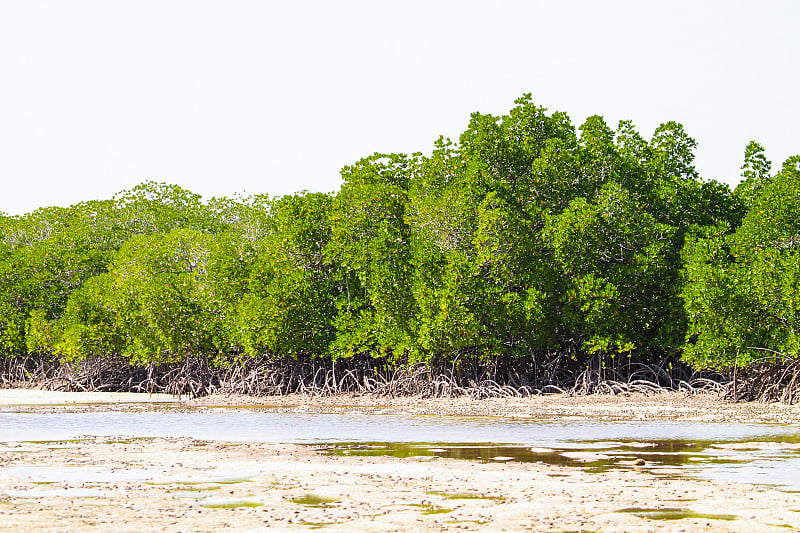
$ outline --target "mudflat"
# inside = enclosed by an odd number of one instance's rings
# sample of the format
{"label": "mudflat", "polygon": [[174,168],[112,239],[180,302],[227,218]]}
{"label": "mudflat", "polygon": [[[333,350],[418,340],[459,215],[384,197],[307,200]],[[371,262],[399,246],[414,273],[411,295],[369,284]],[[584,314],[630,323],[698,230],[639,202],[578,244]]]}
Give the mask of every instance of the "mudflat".
{"label": "mudflat", "polygon": [[[633,460],[625,467],[602,469],[513,461],[508,458],[479,462],[431,456],[404,457],[337,455],[322,447],[282,444],[210,442],[185,438],[128,439],[121,437],[85,437],[69,442],[0,442],[0,531],[310,531],[584,531],[781,531],[800,527],[800,495],[756,485],[688,478],[679,467],[654,470]],[[492,399],[488,400],[354,397],[318,398],[291,396],[265,398],[212,397],[184,402],[180,409],[229,409],[233,417],[237,409],[281,408],[306,412],[408,413],[485,416],[583,417],[626,420],[658,419],[794,423],[799,419],[797,407],[774,404],[727,404],[715,398],[668,394],[643,397],[559,397]],[[62,403],[25,408],[65,413],[91,408],[84,405],[66,406]],[[101,408],[128,409],[125,404],[108,404]]]}
{"label": "mudflat", "polygon": [[474,399],[466,397],[449,398],[381,397],[366,395],[311,396],[294,394],[264,398],[241,395],[214,395],[188,401],[186,405],[200,407],[227,406],[266,406],[301,409],[308,412],[335,413],[351,412],[397,414],[401,413],[464,416],[489,416],[555,418],[572,417],[611,420],[677,420],[717,422],[779,423],[800,424],[800,404],[792,405],[778,403],[730,402],[722,400],[715,394],[698,394],[690,395],[679,392],[664,392],[650,395],[639,394],[570,396],[558,394],[523,397]]}

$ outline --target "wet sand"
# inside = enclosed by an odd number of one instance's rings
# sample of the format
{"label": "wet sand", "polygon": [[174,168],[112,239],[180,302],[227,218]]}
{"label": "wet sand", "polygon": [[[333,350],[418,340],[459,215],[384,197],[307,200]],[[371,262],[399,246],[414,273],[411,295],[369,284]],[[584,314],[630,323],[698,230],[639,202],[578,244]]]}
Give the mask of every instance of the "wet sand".
{"label": "wet sand", "polygon": [[[335,456],[315,447],[280,444],[226,443],[181,439],[127,439],[103,437],[60,443],[0,443],[0,531],[307,531],[318,528],[324,531],[634,531],[786,531],[789,527],[800,528],[800,495],[761,486],[685,478],[679,468],[653,469],[634,465],[608,470],[511,461],[476,462],[444,458],[414,458]],[[775,405],[723,404],[712,398],[682,397],[675,394],[636,398],[607,397],[486,400],[379,399],[366,397],[309,398],[300,396],[260,399],[224,397],[191,400],[184,408],[201,410],[246,405],[282,406],[287,409],[314,412],[406,412],[510,416],[585,417],[620,419],[697,419],[778,422],[799,420],[796,407]],[[39,410],[87,409],[87,406],[30,407]],[[642,511],[648,509],[681,509],[659,515]]]}
{"label": "wet sand", "polygon": [[[186,439],[107,440],[90,439],[79,442],[7,445],[0,451],[0,531],[229,531],[268,530],[305,531],[318,527],[326,531],[719,531],[785,531],[787,526],[800,527],[800,495],[735,483],[684,479],[634,468],[593,473],[584,469],[532,463],[501,462],[479,463],[449,459],[329,456],[309,447],[285,445],[207,443]],[[622,509],[686,509],[698,514],[696,518],[661,520],[626,512]]]}
{"label": "wet sand", "polygon": [[258,406],[290,408],[307,412],[334,413],[352,412],[356,413],[415,414],[466,416],[490,416],[556,418],[572,417],[611,420],[678,420],[695,421],[800,424],[800,405],[747,402],[732,403],[724,401],[714,394],[688,395],[677,391],[655,394],[567,396],[560,394],[536,396],[525,398],[491,398],[478,400],[467,398],[428,399],[416,397],[378,397],[367,395],[344,395],[324,397],[313,397],[295,394],[262,398],[238,395],[217,395],[191,400],[186,405],[195,407],[244,406],[251,408]]}
{"label": "wet sand", "polygon": [[171,403],[173,408],[191,410],[224,409],[284,409],[312,413],[414,414],[551,418],[583,418],[609,420],[682,420],[689,421],[800,424],[800,404],[742,402],[736,403],[724,401],[714,394],[689,395],[677,392],[667,392],[649,395],[640,394],[572,396],[557,394],[518,398],[492,398],[477,400],[464,397],[452,398],[389,397],[366,395],[311,396],[302,394],[262,397],[218,394],[194,399],[163,394],[47,391],[32,389],[0,389],[0,410],[69,411],[93,410],[98,403],[106,410],[128,410],[135,407],[144,408],[152,404]]}

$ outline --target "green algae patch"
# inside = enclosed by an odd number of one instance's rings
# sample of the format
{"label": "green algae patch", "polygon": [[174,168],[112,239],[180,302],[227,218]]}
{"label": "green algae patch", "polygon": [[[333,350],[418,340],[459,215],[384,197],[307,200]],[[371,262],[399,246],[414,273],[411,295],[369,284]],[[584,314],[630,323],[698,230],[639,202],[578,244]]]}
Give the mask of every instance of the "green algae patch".
{"label": "green algae patch", "polygon": [[133,438],[119,439],[112,439],[102,442],[102,444],[107,444],[130,445],[154,440],[153,438],[141,437],[131,437]]}
{"label": "green algae patch", "polygon": [[190,492],[204,492],[221,490],[220,486],[199,487],[192,485],[188,485],[184,487],[179,487],[168,489],[168,492],[172,493],[176,491],[180,492],[181,491],[188,491],[187,487],[191,487]]}
{"label": "green algae patch", "polygon": [[250,477],[246,477],[242,478],[237,478],[217,479],[212,482],[224,485],[236,484],[243,483],[253,482],[253,479]]}
{"label": "green algae patch", "polygon": [[93,441],[93,439],[77,438],[79,439],[68,439],[46,440],[38,440],[24,441],[31,444],[47,445],[54,444],[64,444],[87,443]]}
{"label": "green algae patch", "polygon": [[606,473],[613,470],[616,467],[612,466],[594,466],[592,467],[586,467],[582,469],[584,472],[593,474]]}
{"label": "green algae patch", "polygon": [[298,522],[299,525],[307,527],[311,529],[319,529],[330,526],[340,524],[340,522],[319,522],[303,521]]}
{"label": "green algae patch", "polygon": [[430,504],[408,504],[412,507],[416,507],[422,509],[422,514],[427,515],[444,514],[452,512],[455,509],[441,507]]}
{"label": "green algae patch", "polygon": [[339,499],[325,497],[312,494],[306,494],[296,498],[291,498],[290,501],[296,504],[308,507],[327,507],[339,502]]}
{"label": "green algae patch", "polygon": [[679,520],[689,518],[732,521],[738,519],[737,515],[697,513],[686,508],[625,508],[615,512],[631,514],[640,518],[655,520]]}
{"label": "green algae patch", "polygon": [[145,482],[144,484],[152,486],[169,486],[173,485],[181,487],[191,487],[193,488],[202,485],[216,485],[213,489],[209,487],[202,490],[215,490],[221,488],[217,485],[229,485],[253,482],[251,477],[246,478],[217,478],[202,480],[196,480],[178,479],[170,481],[157,481]]}
{"label": "green algae patch", "polygon": [[422,512],[423,515],[427,515],[444,514],[452,512],[455,509],[449,508],[444,508],[431,506]]}
{"label": "green algae patch", "polygon": [[201,502],[201,506],[205,508],[218,509],[226,509],[247,508],[262,507],[263,503],[245,500],[241,500],[223,501],[219,500],[205,503]]}
{"label": "green algae patch", "polygon": [[445,491],[437,491],[434,490],[425,492],[430,495],[434,495],[453,500],[473,500],[482,499],[502,502],[506,500],[506,498],[502,496],[494,496],[472,493],[449,493]]}

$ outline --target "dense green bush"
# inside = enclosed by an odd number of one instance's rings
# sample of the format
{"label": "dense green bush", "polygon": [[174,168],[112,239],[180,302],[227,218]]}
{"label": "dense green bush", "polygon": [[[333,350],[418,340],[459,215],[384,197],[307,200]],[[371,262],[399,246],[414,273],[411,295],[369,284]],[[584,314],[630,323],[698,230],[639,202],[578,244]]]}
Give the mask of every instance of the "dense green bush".
{"label": "dense green bush", "polygon": [[778,174],[772,177],[765,174],[743,182],[736,191],[750,206],[740,226],[734,228],[724,225],[699,231],[688,241],[684,253],[686,285],[683,294],[685,310],[690,321],[687,344],[684,349],[687,360],[701,367],[727,368],[748,365],[754,361],[769,356],[797,359],[800,354],[800,173],[800,155],[787,160]]}
{"label": "dense green bush", "polygon": [[376,357],[397,363],[525,361],[551,369],[565,360],[575,372],[596,361],[676,362],[680,356],[700,368],[743,366],[766,353],[797,358],[800,296],[800,172],[794,157],[774,177],[758,143],[747,146],[742,183],[733,194],[721,183],[701,180],[693,166],[695,141],[674,121],[659,126],[649,142],[624,120],[615,131],[595,115],[576,130],[565,113],[549,113],[525,96],[503,117],[475,113],[457,142],[440,138],[429,155],[374,154],[342,169],[343,184],[337,194],[303,193],[283,197],[217,198],[207,201],[177,186],[146,182],[109,200],[88,202],[67,208],[44,208],[24,216],[0,218],[0,348],[5,357],[36,353],[56,354],[68,361],[100,356],[123,357],[136,364],[179,362],[190,357],[222,362],[232,357]]}

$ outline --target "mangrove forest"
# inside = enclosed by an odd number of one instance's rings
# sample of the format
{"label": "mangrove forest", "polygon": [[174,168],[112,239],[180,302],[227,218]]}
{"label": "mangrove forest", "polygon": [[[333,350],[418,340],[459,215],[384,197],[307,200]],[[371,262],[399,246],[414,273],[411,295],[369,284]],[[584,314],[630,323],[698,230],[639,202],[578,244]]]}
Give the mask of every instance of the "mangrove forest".
{"label": "mangrove forest", "polygon": [[598,115],[576,128],[564,112],[549,112],[526,95],[504,116],[475,113],[457,141],[441,137],[427,154],[373,154],[341,169],[342,187],[334,194],[304,192],[276,198],[262,195],[207,199],[175,185],[147,181],[110,199],[88,201],[69,207],[46,207],[21,216],[0,216],[0,383],[5,386],[27,384],[73,390],[155,390],[197,395],[224,391],[254,394],[362,392],[439,395],[501,395],[649,391],[663,386],[690,391],[717,387],[739,397],[795,401],[800,385],[800,155],[788,159],[775,171],[758,142],[745,146],[740,184],[736,188],[699,176],[693,164],[696,143],[677,122],[664,122],[647,140],[626,120],[613,129]]}

